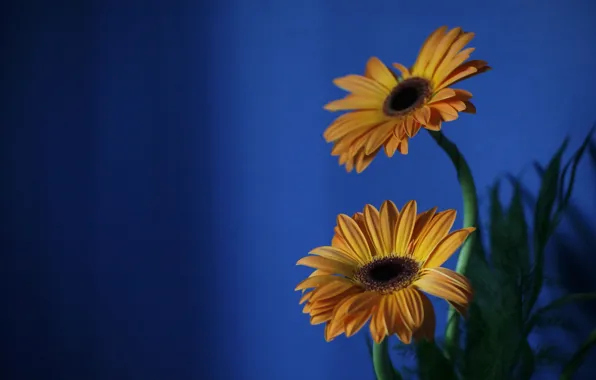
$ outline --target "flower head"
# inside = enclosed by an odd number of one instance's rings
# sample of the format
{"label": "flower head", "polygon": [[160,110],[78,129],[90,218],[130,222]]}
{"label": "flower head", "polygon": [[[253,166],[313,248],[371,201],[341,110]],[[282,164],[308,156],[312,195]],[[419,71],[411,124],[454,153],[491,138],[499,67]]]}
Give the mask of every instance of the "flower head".
{"label": "flower head", "polygon": [[380,343],[385,336],[396,334],[402,342],[408,344],[413,339],[425,338],[430,340],[434,339],[435,317],[433,306],[424,292],[445,299],[461,313],[465,313],[472,297],[472,289],[466,277],[441,266],[467,238],[474,228],[466,228],[449,233],[457,214],[453,209],[437,213],[435,208],[418,214],[416,201],[409,201],[400,212],[392,201],[385,201],[379,211],[371,205],[366,206],[363,213],[358,213],[351,217],[340,213],[337,219],[337,224],[331,246],[319,247],[311,251],[311,255],[300,259],[297,264],[315,268],[314,272],[295,288],[304,292],[300,303],[305,303],[304,312],[310,314],[312,324],[326,323],[325,338],[328,342],[342,334],[349,337],[356,333],[370,320],[370,332],[375,342]]}
{"label": "flower head", "polygon": [[410,69],[398,63],[393,64],[400,74],[396,74],[375,57],[369,58],[364,75],[349,75],[335,79],[334,83],[339,87],[349,92],[344,98],[330,102],[324,108],[330,111],[352,110],[337,118],[324,133],[325,141],[334,143],[332,154],[339,157],[340,164],[345,166],[348,173],[355,168],[358,173],[362,172],[372,161],[383,147],[387,156],[392,157],[396,151],[407,155],[409,139],[417,134],[421,128],[437,131],[441,129],[442,122],[452,121],[458,118],[459,112],[475,113],[476,109],[470,101],[472,94],[466,90],[449,87],[460,81],[490,69],[486,62],[478,60],[467,61],[474,48],[462,49],[474,38],[474,33],[464,32],[458,27],[448,31],[446,27],[441,27],[431,34],[424,43],[414,64]]}

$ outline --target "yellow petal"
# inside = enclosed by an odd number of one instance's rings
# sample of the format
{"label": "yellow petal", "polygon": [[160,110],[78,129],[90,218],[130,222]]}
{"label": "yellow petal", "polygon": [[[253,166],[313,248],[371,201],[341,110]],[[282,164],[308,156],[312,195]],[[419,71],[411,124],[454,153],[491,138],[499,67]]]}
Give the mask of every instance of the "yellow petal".
{"label": "yellow petal", "polygon": [[339,274],[343,275],[347,277],[351,277],[354,273],[355,267],[346,264],[338,261],[325,258],[318,256],[308,256],[301,259],[297,262],[297,265],[301,265],[317,269],[328,270],[333,272]]}
{"label": "yellow petal", "polygon": [[383,102],[390,92],[387,88],[374,80],[363,76],[351,74],[334,80],[334,84],[338,87],[359,96],[374,98],[380,102]]}
{"label": "yellow petal", "polygon": [[385,201],[382,205],[380,209],[380,215],[381,235],[384,249],[379,256],[386,256],[394,252],[394,241],[395,243],[394,234],[395,228],[399,214],[396,205],[391,201]]}
{"label": "yellow petal", "polygon": [[432,268],[421,271],[421,276],[415,281],[413,285],[425,292],[452,302],[464,305],[468,305],[472,297],[472,291],[468,281],[464,282],[461,278],[462,276],[452,271],[445,268]]}
{"label": "yellow petal", "polygon": [[448,234],[456,218],[456,210],[446,210],[435,215],[430,222],[430,226],[428,228],[419,238],[419,242],[416,246],[414,252],[414,257],[421,259],[426,259],[439,242]]}
{"label": "yellow petal", "polygon": [[365,237],[359,227],[353,219],[344,214],[340,214],[337,218],[337,225],[344,239],[351,250],[359,259],[361,263],[366,263],[370,261],[372,257],[368,244]]}
{"label": "yellow petal", "polygon": [[474,227],[469,227],[451,233],[441,240],[431,253],[423,266],[429,268],[441,266],[464,242],[467,238],[475,229]]}
{"label": "yellow petal", "polygon": [[407,251],[415,224],[417,212],[417,203],[413,200],[410,201],[404,206],[399,215],[395,230],[395,235],[394,248],[396,253],[400,255],[404,255],[408,253]]}
{"label": "yellow petal", "polygon": [[397,85],[397,81],[393,73],[376,57],[371,57],[367,63],[366,70],[367,76],[371,78],[377,82],[385,87],[389,92]]}

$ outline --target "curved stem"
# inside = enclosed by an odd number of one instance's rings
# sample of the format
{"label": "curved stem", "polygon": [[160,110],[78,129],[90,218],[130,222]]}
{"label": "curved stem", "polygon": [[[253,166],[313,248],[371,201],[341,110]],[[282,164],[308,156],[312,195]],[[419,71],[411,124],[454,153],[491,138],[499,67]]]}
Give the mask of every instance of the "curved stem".
{"label": "curved stem", "polygon": [[396,373],[390,359],[388,347],[388,336],[380,343],[373,342],[373,346],[372,351],[374,370],[376,375],[376,380],[396,380]]}
{"label": "curved stem", "polygon": [[[478,205],[476,188],[471,171],[463,156],[455,144],[450,141],[439,131],[429,131],[431,136],[450,158],[455,167],[463,198],[464,217],[463,222],[464,227],[475,227],[477,223],[478,209]],[[451,359],[450,349],[457,347],[459,339],[459,315],[452,306],[450,307],[448,313],[447,327],[445,335],[446,341],[447,354]],[[460,250],[456,271],[464,275],[466,274],[474,245],[478,234],[475,233],[470,235]]]}

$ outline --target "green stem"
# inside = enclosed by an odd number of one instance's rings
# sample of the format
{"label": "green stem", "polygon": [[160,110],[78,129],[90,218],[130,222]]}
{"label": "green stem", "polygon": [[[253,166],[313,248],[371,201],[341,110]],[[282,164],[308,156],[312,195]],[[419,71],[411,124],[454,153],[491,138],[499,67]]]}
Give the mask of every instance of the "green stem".
{"label": "green stem", "polygon": [[395,371],[390,359],[388,347],[388,338],[385,338],[381,343],[377,343],[373,342],[373,346],[372,351],[374,370],[376,375],[377,380],[396,380]]}
{"label": "green stem", "polygon": [[[477,223],[478,209],[477,192],[471,171],[463,156],[455,144],[450,141],[439,131],[429,131],[431,136],[450,158],[455,167],[463,198],[463,204],[464,214],[463,223],[464,227],[475,227]],[[448,312],[447,327],[445,335],[447,354],[448,358],[452,358],[452,349],[458,346],[459,336],[459,315],[452,306]],[[477,234],[473,233],[466,241],[461,248],[456,268],[456,271],[464,275],[466,274]]]}

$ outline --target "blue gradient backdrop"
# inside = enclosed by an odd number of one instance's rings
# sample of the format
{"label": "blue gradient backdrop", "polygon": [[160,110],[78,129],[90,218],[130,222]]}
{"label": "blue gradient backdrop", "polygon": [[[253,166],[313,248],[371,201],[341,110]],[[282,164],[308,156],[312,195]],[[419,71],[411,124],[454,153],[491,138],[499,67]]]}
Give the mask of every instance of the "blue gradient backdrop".
{"label": "blue gradient backdrop", "polygon": [[[425,132],[413,139],[408,157],[379,158],[362,175],[344,173],[320,135],[334,116],[322,110],[323,104],[342,95],[330,82],[334,77],[362,70],[369,55],[410,65],[425,37],[439,25],[460,26],[477,33],[474,57],[487,60],[495,70],[466,82],[480,112],[445,125],[445,133],[459,145],[471,164],[484,208],[487,188],[497,176],[510,172],[522,175],[533,191],[538,183],[530,165],[533,159],[547,160],[567,134],[576,147],[596,118],[593,95],[596,84],[596,2],[589,0],[382,1],[330,0],[112,1],[3,1],[2,5],[1,272],[2,317],[1,379],[186,380],[190,379],[273,380],[373,379],[362,335],[325,344],[322,326],[311,327],[292,289],[308,271],[294,264],[313,247],[329,243],[336,214],[360,211],[364,204],[391,199],[400,204],[416,198],[421,207],[462,208],[461,196],[451,165]],[[580,170],[574,201],[592,222],[596,213],[595,182],[586,164]],[[595,320],[585,314],[577,323],[583,327],[577,335],[535,336],[535,345],[552,338],[565,350],[571,350]],[[594,255],[582,250],[574,259],[582,269],[595,264]],[[548,258],[555,275],[562,261],[555,251]],[[546,369],[538,379],[557,378]],[[445,304],[436,303],[444,316]]]}

